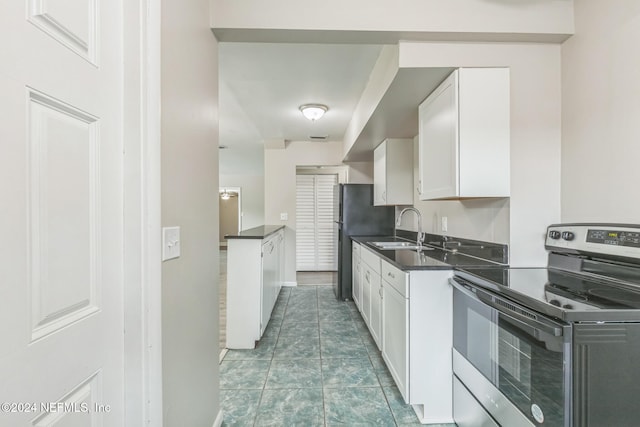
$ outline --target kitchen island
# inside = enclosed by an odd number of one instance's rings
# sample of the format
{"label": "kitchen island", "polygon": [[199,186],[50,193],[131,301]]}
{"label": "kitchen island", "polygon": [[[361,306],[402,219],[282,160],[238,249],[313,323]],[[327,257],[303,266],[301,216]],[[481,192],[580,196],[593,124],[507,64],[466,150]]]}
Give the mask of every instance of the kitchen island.
{"label": "kitchen island", "polygon": [[506,246],[483,242],[455,240],[459,247],[469,248],[469,252],[490,257],[485,259],[463,253],[459,250],[446,250],[442,236],[427,235],[426,242],[432,243],[421,251],[407,249],[393,250],[380,250],[373,242],[411,242],[411,232],[403,238],[395,236],[353,237],[353,298],[405,402],[413,405],[416,414],[422,423],[433,424],[453,423],[452,317],[452,289],[448,282],[455,267],[481,266],[486,267],[501,267],[506,259]]}
{"label": "kitchen island", "polygon": [[236,349],[252,349],[262,336],[267,326],[274,306],[283,283],[284,261],[284,226],[265,225],[242,231],[236,235],[226,235],[228,256],[227,261],[227,348]]}

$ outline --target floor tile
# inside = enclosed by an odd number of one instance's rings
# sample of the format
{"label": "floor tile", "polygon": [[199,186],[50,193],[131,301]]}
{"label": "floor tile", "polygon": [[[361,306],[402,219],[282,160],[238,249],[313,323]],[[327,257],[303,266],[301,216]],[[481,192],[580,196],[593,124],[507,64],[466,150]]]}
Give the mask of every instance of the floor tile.
{"label": "floor tile", "polygon": [[320,350],[319,341],[316,337],[299,336],[295,335],[289,336],[282,336],[281,334],[277,342],[274,354],[274,358],[303,358],[316,359],[320,358]]}
{"label": "floor tile", "polygon": [[366,349],[359,338],[354,340],[350,337],[320,337],[321,355],[322,358],[366,358],[368,354]]}
{"label": "floor tile", "polygon": [[321,361],[318,359],[276,359],[272,361],[267,380],[265,389],[296,388],[322,388],[322,380]]}
{"label": "floor tile", "polygon": [[370,387],[379,385],[378,380],[372,365],[368,359],[357,358],[351,359],[322,359],[322,375],[324,387],[361,387],[366,386]]}
{"label": "floor tile", "polygon": [[351,317],[348,311],[334,310],[324,310],[320,309],[318,315],[320,323],[327,322],[336,322],[351,323],[352,321]]}
{"label": "floor tile", "polygon": [[316,426],[320,427],[324,426],[323,402],[323,393],[321,388],[311,389],[296,389],[264,390],[258,411],[256,421],[256,426],[290,426],[311,427]]}
{"label": "floor tile", "polygon": [[297,336],[318,337],[319,329],[318,322],[306,322],[294,323],[290,322],[292,323],[283,324],[280,330],[280,335],[284,336],[293,335]]}
{"label": "floor tile", "polygon": [[287,312],[284,317],[283,324],[291,323],[310,322],[318,322],[318,314],[317,310],[310,311],[304,310],[306,311],[295,312],[291,313]]}
{"label": "floor tile", "polygon": [[374,369],[374,370],[378,378],[378,380],[381,386],[385,387],[386,386],[395,386],[395,382],[391,374],[386,367],[386,366],[383,367],[379,369],[375,368]]}
{"label": "floor tile", "polygon": [[221,406],[224,415],[223,426],[252,426],[256,417],[258,405],[262,394],[262,390],[221,390],[220,394]]}
{"label": "floor tile", "polygon": [[327,427],[339,425],[344,426],[394,426],[395,424],[393,417],[381,388],[380,387],[364,388],[352,387],[354,388],[339,388],[335,389],[329,388],[324,388],[325,404],[325,418]]}
{"label": "floor tile", "polygon": [[421,425],[411,405],[406,404],[396,385],[391,387],[383,387],[384,394],[385,394],[395,420],[398,425],[406,426],[413,425],[417,426]]}
{"label": "floor tile", "polygon": [[271,360],[272,358],[276,343],[276,339],[263,338],[259,342],[255,349],[241,349],[237,350],[229,349],[225,357],[225,360],[253,360],[262,359]]}
{"label": "floor tile", "polygon": [[229,360],[224,360],[220,365],[220,389],[260,389],[264,387],[271,360],[243,360],[239,361]]}
{"label": "floor tile", "polygon": [[282,323],[282,319],[271,319],[269,322],[261,340],[268,340],[277,339],[280,332]]}

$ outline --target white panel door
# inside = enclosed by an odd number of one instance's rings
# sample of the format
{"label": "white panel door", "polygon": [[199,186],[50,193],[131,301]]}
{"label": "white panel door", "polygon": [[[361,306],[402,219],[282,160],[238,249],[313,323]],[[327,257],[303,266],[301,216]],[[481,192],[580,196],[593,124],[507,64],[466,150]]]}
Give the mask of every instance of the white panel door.
{"label": "white panel door", "polygon": [[296,198],[296,270],[301,271],[331,271],[336,270],[336,261],[334,235],[333,198],[333,189],[337,182],[337,175],[297,175]]}
{"label": "white panel door", "polygon": [[124,424],[123,401],[123,100],[122,1],[74,0],[28,0],[0,2],[0,25],[3,35],[0,45],[0,139],[1,201],[0,217],[4,231],[0,254],[0,402],[15,403],[0,412],[0,426],[120,426]]}

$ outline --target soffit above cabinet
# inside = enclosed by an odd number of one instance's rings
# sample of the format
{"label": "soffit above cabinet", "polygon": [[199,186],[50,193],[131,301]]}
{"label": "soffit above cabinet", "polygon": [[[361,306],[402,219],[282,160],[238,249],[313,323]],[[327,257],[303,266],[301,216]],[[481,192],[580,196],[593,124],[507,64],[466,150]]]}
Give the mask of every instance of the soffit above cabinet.
{"label": "soffit above cabinet", "polygon": [[[428,68],[404,68],[398,65],[397,50],[389,50],[387,57],[383,52],[373,72],[367,87],[345,136],[346,153],[344,158],[345,162],[372,161],[374,148],[387,138],[414,138],[418,133],[418,105],[456,68],[450,67]],[[376,96],[379,100],[374,108],[365,104],[373,104]]]}

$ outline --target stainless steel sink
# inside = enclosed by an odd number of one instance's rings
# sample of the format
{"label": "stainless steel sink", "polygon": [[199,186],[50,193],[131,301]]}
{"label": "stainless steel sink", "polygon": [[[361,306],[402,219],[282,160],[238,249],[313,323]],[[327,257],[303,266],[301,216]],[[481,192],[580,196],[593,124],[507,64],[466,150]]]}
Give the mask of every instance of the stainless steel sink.
{"label": "stainless steel sink", "polygon": [[369,242],[374,246],[379,249],[384,250],[433,250],[433,248],[425,246],[420,246],[415,243],[411,242],[389,241],[383,242]]}

